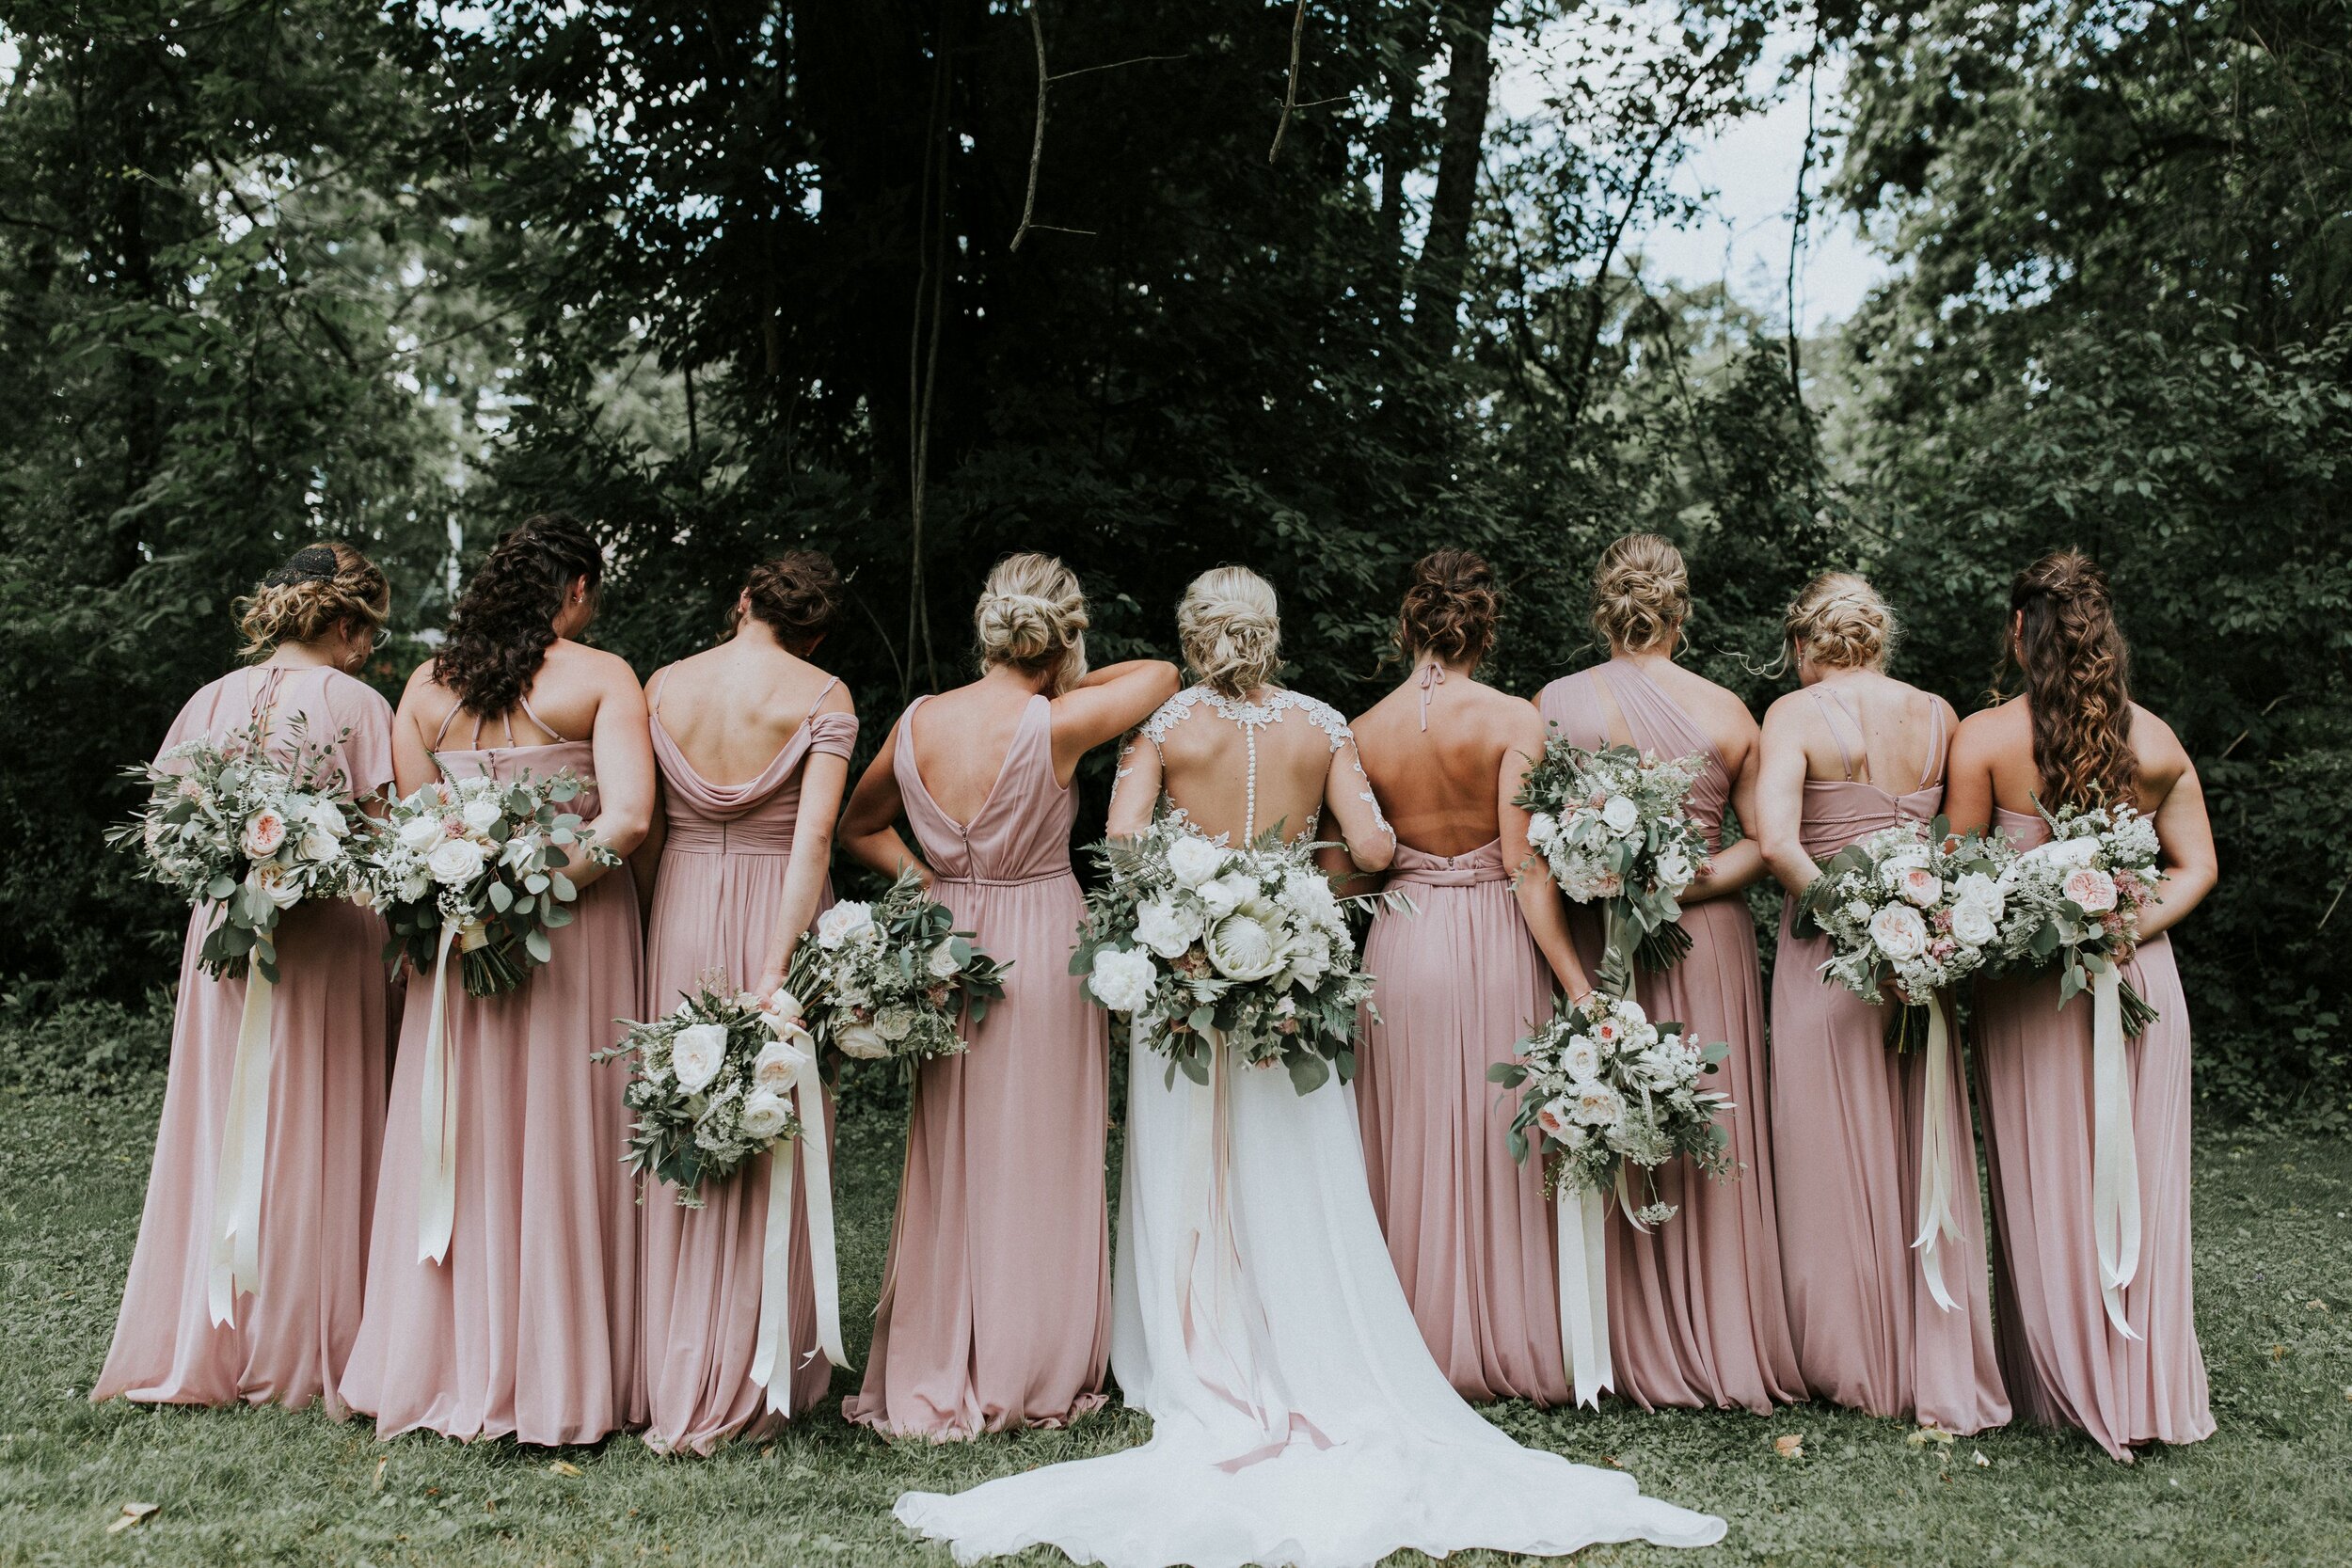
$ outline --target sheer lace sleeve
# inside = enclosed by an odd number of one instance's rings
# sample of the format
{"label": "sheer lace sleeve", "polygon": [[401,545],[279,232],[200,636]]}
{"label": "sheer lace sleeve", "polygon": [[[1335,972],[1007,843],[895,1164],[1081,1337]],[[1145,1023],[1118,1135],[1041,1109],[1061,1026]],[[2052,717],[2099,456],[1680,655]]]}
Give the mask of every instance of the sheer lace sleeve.
{"label": "sheer lace sleeve", "polygon": [[1356,866],[1368,873],[1385,870],[1393,861],[1396,842],[1394,832],[1386,819],[1361,762],[1354,737],[1343,722],[1335,738],[1326,785],[1327,805]]}
{"label": "sheer lace sleeve", "polygon": [[1148,725],[1121,740],[1104,831],[1113,837],[1138,833],[1149,826],[1162,788],[1164,767],[1157,738]]}

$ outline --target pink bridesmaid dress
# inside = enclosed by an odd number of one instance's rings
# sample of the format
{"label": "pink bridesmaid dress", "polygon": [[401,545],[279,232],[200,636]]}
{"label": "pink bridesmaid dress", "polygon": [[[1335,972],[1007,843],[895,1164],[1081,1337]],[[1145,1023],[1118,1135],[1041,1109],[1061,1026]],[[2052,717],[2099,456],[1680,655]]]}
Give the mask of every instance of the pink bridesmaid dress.
{"label": "pink bridesmaid dress", "polygon": [[[593,1061],[644,1001],[638,902],[628,869],[618,868],[581,891],[572,925],[551,933],[553,958],[507,994],[475,999],[452,976],[445,1000],[449,1102],[455,1107],[455,1202],[453,1233],[443,1261],[419,1260],[424,1052],[432,996],[431,975],[416,975],[405,1009],[371,1243],[366,1310],[342,1389],[350,1405],[375,1418],[382,1438],[421,1428],[460,1439],[504,1436],[545,1446],[594,1443],[623,1424],[635,1379],[638,1211],[625,1155],[624,1069]],[[481,746],[479,720],[468,749],[435,748],[446,776],[547,777],[565,768],[591,781],[594,749],[586,740],[523,745]],[[586,818],[598,810],[593,784],[573,805]]]}
{"label": "pink bridesmaid dress", "polygon": [[862,1393],[845,1402],[845,1416],[886,1433],[946,1440],[1025,1426],[1057,1426],[1101,1404],[1111,1327],[1104,1143],[1107,1116],[1107,1022],[1067,970],[1084,904],[1067,851],[1078,800],[1054,775],[1048,699],[1032,697],[995,784],[970,824],[958,824],[931,800],[915,765],[912,705],[899,721],[894,770],[922,854],[936,875],[934,895],[993,958],[1012,963],[1005,994],[970,1036],[970,1051],[926,1064],[916,1086],[899,1198]]}
{"label": "pink bridesmaid dress", "polygon": [[[1953,1210],[1961,1236],[1942,1240],[1941,1275],[1958,1307],[1947,1311],[1931,1295],[1915,1248],[1925,1080],[1923,1053],[1895,1053],[1883,1043],[1887,1011],[1825,981],[1819,972],[1831,954],[1826,937],[1796,937],[1785,901],[1772,996],[1772,1121],[1789,1322],[1806,1385],[1815,1395],[1878,1416],[1914,1415],[1922,1423],[1963,1434],[2004,1424],[2011,1414],[1994,1346],[1966,1073],[1954,1069],[1947,1113],[1947,1147],[1957,1151]],[[1917,787],[1903,796],[1854,778],[1845,731],[1861,732],[1858,718],[1831,693],[1812,688],[1845,760],[1846,779],[1804,784],[1801,842],[1817,863],[1868,833],[1907,821],[1931,822],[1941,806],[1944,742],[1940,704],[1929,764]]]}
{"label": "pink bridesmaid dress", "polygon": [[[805,1211],[792,1216],[789,1268],[792,1289],[787,1354],[792,1380],[784,1413],[768,1412],[768,1390],[749,1381],[759,1323],[769,1190],[768,1156],[761,1156],[730,1180],[706,1185],[702,1209],[679,1208],[672,1186],[648,1178],[644,1189],[640,1371],[645,1387],[639,1414],[650,1447],[707,1454],[734,1435],[759,1435],[815,1405],[827,1392],[832,1366],[818,1354]],[[715,972],[724,989],[742,990],[756,981],[783,899],[806,759],[818,754],[850,757],[858,723],[850,713],[814,713],[756,778],[738,785],[715,785],[696,771],[660,721],[658,679],[650,713],[651,738],[664,785],[668,828],[646,937],[646,995],[640,1017],[653,1018],[670,1010]],[[796,1165],[794,1192],[804,1191],[805,1169]]]}
{"label": "pink bridesmaid dress", "polygon": [[1559,1323],[1554,1224],[1537,1161],[1514,1162],[1506,1145],[1512,1105],[1485,1076],[1551,1009],[1551,977],[1520,916],[1499,841],[1455,857],[1434,856],[1399,842],[1387,886],[1410,897],[1417,912],[1383,911],[1374,916],[1364,963],[1376,977],[1373,1013],[1365,1014],[1355,1084],[1371,1194],[1400,1281],[1429,1351],[1456,1391],[1471,1402],[1520,1397],[1551,1405],[1569,1402]]}
{"label": "pink bridesmaid dress", "polygon": [[[167,1084],[143,1217],[112,1344],[90,1398],[195,1404],[324,1402],[332,1416],[344,1414],[338,1386],[360,1325],[368,1226],[381,1146],[387,1001],[383,922],[362,907],[342,900],[303,904],[284,914],[276,938],[279,975],[272,1003],[267,1127],[257,1291],[236,1296],[231,1324],[215,1327],[208,1302],[216,1173],[246,988],[244,979],[213,979],[198,963],[201,943],[217,916],[208,906],[192,911],[183,948]],[[391,707],[364,683],[331,668],[251,667],[219,678],[193,696],[171,727],[163,751],[203,736],[219,742],[266,717],[272,755],[292,762],[289,721],[301,715],[308,747],[326,748],[345,789],[364,797],[391,783]]]}
{"label": "pink bridesmaid dress", "polygon": [[[1743,898],[1724,897],[1686,908],[1679,924],[1692,941],[1689,954],[1664,974],[1636,973],[1636,999],[1651,1017],[1683,1022],[1696,1040],[1725,1042],[1731,1051],[1708,1086],[1728,1094],[1736,1106],[1727,1120],[1737,1176],[1718,1180],[1700,1176],[1680,1161],[1656,1172],[1657,1196],[1679,1212],[1645,1235],[1613,1212],[1608,1276],[1612,1358],[1618,1389],[1644,1407],[1741,1407],[1759,1414],[1806,1397],[1785,1306],[1772,1127],[1767,1115],[1764,997],[1754,924]],[[1690,795],[1688,813],[1719,847],[1733,782],[1708,734],[1636,664],[1614,659],[1550,683],[1537,705],[1556,734],[1589,749],[1608,744],[1607,689],[1637,749],[1664,757],[1705,756],[1708,767]],[[1588,971],[1602,956],[1598,914],[1575,908],[1570,928]]]}
{"label": "pink bridesmaid dress", "polygon": [[[2086,994],[2059,1008],[2058,975],[1984,980],[1978,986],[1973,1029],[1997,1243],[1994,1275],[2001,1369],[2022,1415],[2043,1425],[2078,1427],[2119,1460],[2136,1444],[2198,1442],[2216,1431],[2194,1320],[2190,1243],[2190,1024],[2169,935],[2140,945],[2123,976],[2160,1014],[2125,1051],[2140,1199],[2141,1243],[2137,1274],[2122,1291],[2123,1311],[2138,1340],[2115,1332],[2104,1307],[2092,1225],[2092,1004]],[[2028,848],[2048,837],[2041,817],[1999,810],[1996,826]]]}

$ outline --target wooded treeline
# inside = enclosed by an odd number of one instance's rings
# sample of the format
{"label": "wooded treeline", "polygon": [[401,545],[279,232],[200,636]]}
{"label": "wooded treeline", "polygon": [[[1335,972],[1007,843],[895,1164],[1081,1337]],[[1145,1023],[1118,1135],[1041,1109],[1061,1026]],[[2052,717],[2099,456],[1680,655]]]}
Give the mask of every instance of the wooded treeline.
{"label": "wooded treeline", "polygon": [[[1910,624],[1901,668],[1971,707],[1992,671],[2007,577],[2042,548],[2076,542],[2109,565],[2138,652],[2141,696],[2178,726],[2203,770],[2224,857],[2224,886],[2185,934],[2207,1090],[2235,1109],[2341,1121],[2352,1114],[2341,898],[2352,871],[2352,575],[2344,545],[2352,391],[2352,8],[2338,4],[1517,4],[1487,0],[790,0],[361,8],[323,0],[8,4],[0,25],[17,58],[0,97],[0,912],[17,1010],[166,979],[178,923],[98,842],[127,801],[111,770],[148,752],[179,701],[231,657],[228,601],[294,544],[321,532],[363,542],[399,585],[389,688],[445,615],[452,567],[525,512],[558,505],[597,523],[616,563],[598,636],[648,670],[710,638],[746,564],[789,543],[829,548],[852,576],[852,614],[823,657],[853,685],[874,741],[899,701],[966,672],[969,597],[989,561],[1015,546],[1062,553],[1089,582],[1101,657],[1168,646],[1174,594],[1201,566],[1244,559],[1281,589],[1296,683],[1348,705],[1381,689],[1391,610],[1411,559],[1440,540],[1486,550],[1512,588],[1496,678],[1522,689],[1591,657],[1581,584],[1608,537],[1648,527],[1681,540],[1696,574],[1695,660],[1760,702],[1773,693],[1778,608],[1823,566],[1870,571]],[[1684,211],[1668,176],[1692,139],[1739,125],[1772,89],[1805,93],[1819,58],[1847,62],[1794,204],[1853,208],[1899,265],[1852,323],[1800,342],[1781,302],[1657,275],[1636,236]],[[1496,58],[1540,38],[1550,102],[1518,119],[1497,106]]]}

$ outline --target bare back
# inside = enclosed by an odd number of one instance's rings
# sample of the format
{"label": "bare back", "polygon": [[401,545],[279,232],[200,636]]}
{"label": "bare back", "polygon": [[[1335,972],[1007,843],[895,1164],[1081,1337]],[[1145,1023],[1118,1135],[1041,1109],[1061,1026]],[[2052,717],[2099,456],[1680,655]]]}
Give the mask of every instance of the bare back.
{"label": "bare back", "polygon": [[1767,715],[1767,729],[1775,739],[1802,748],[1806,782],[1848,781],[1870,784],[1896,797],[1914,792],[1942,776],[1942,745],[1956,724],[1956,716],[1943,699],[1874,671],[1851,671],[1838,673],[1779,698]]}
{"label": "bare back", "polygon": [[[1035,693],[1008,681],[984,679],[930,697],[909,720],[915,763],[924,787],[940,810],[958,823],[971,824],[993,795]],[[1067,787],[1070,779],[1060,771],[1057,756],[1057,782]]]}
{"label": "bare back", "polygon": [[1502,781],[1506,761],[1528,745],[1531,728],[1527,703],[1477,681],[1465,673],[1452,673],[1440,680],[1408,679],[1354,722],[1363,768],[1400,841],[1428,854],[1452,858],[1479,848],[1502,837]]}
{"label": "bare back", "polygon": [[[2029,699],[2020,696],[1965,720],[1954,747],[1954,774],[1969,767],[1989,774],[1993,803],[1999,808],[2019,816],[2033,816],[2042,791],[2033,741]],[[2187,754],[2168,724],[2136,703],[2132,709],[2131,746],[2138,763],[2133,802],[2143,815],[2155,816],[2189,768]]]}
{"label": "bare back", "polygon": [[712,784],[726,787],[755,781],[786,748],[816,711],[851,712],[850,698],[833,676],[771,642],[739,637],[658,671],[647,685],[648,705],[695,773]]}

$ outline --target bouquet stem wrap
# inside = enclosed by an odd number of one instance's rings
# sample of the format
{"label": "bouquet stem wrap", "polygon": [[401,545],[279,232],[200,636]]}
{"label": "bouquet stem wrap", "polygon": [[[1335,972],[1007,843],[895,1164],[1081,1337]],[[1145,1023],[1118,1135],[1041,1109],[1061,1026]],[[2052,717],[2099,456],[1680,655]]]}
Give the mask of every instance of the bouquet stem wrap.
{"label": "bouquet stem wrap", "polygon": [[454,920],[444,920],[437,940],[421,1090],[422,1160],[420,1168],[419,1261],[438,1264],[445,1260],[453,1227],[455,1175],[455,1100],[452,1090],[446,1023],[447,987],[453,945],[461,929]]}
{"label": "bouquet stem wrap", "polygon": [[[833,1367],[848,1367],[839,1321],[837,1256],[822,1086],[815,1073],[802,1073],[797,1087],[798,1144],[808,1165],[805,1202],[809,1229],[812,1280],[819,1349]],[[793,1150],[787,1145],[771,1150],[769,1200],[763,1237],[763,1271],[759,1318],[750,1381],[767,1390],[766,1409],[778,1412],[788,1404],[789,1369],[782,1370],[789,1316],[788,1254],[795,1183]]]}
{"label": "bouquet stem wrap", "polygon": [[1928,1001],[1918,1184],[1918,1234],[1912,1244],[1919,1252],[1921,1272],[1932,1298],[1944,1312],[1960,1310],[1944,1279],[1941,1241],[1947,1237],[1958,1242],[1962,1233],[1953,1211],[1953,1180],[1959,1152],[1952,1148],[1949,1127],[1952,1068],[1950,1034],[1940,996]]}
{"label": "bouquet stem wrap", "polygon": [[272,1071],[272,1021],[275,987],[258,964],[248,967],[213,1197],[213,1241],[208,1287],[208,1308],[214,1326],[232,1326],[236,1294],[259,1288],[258,1245],[267,1144],[269,1099]]}
{"label": "bouquet stem wrap", "polygon": [[2111,1325],[2127,1339],[2140,1339],[2125,1318],[2122,1291],[2137,1275],[2141,1237],[2140,1200],[2131,1095],[2127,1068],[2121,971],[2113,961],[2106,961],[2092,974],[2093,1030],[2093,1143],[2092,1219],[2104,1306]]}

